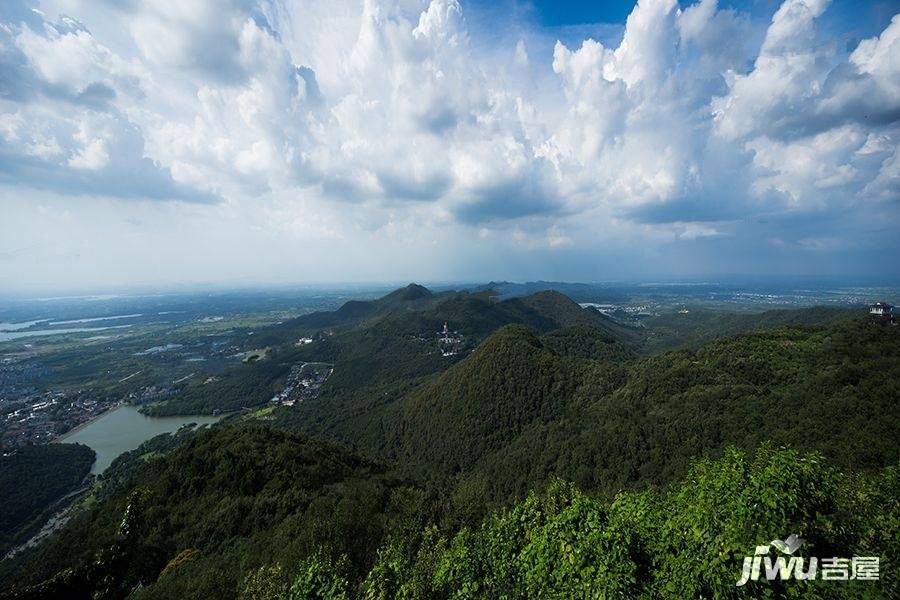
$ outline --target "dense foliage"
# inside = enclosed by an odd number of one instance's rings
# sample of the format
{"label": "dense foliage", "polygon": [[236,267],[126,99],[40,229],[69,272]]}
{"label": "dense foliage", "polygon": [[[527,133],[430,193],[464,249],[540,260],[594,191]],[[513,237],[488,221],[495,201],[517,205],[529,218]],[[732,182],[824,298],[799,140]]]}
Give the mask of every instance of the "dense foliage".
{"label": "dense foliage", "polygon": [[[864,470],[883,467],[899,459],[900,428],[900,335],[897,330],[861,318],[829,324],[831,318],[846,311],[812,309],[808,311],[774,311],[757,316],[765,323],[805,322],[821,316],[827,324],[816,327],[794,326],[754,330],[744,315],[732,326],[752,332],[718,339],[696,349],[672,351],[640,359],[614,332],[586,324],[560,328],[536,338],[523,327],[500,328],[466,358],[434,377],[385,379],[379,386],[361,386],[351,393],[328,390],[318,400],[275,412],[277,422],[285,427],[340,439],[397,462],[405,473],[445,483],[458,504],[467,504],[470,497],[502,503],[523,496],[535,485],[557,476],[575,482],[584,489],[613,493],[621,489],[665,483],[682,476],[694,456],[714,455],[730,443],[750,451],[765,439],[823,453],[841,466]],[[398,352],[395,370],[402,374],[406,363]]]}
{"label": "dense foliage", "polygon": [[[298,564],[322,548],[339,547],[359,570],[376,551],[387,531],[396,529],[395,523],[418,523],[429,517],[421,490],[388,475],[383,467],[337,446],[254,426],[241,426],[201,432],[164,457],[145,461],[144,468],[120,489],[66,528],[54,543],[32,553],[20,579],[14,583],[22,597],[121,598],[141,585],[140,598],[209,598],[234,596],[243,578],[269,563]],[[45,582],[26,591],[27,585]]]}
{"label": "dense foliage", "polygon": [[[346,555],[319,551],[293,568],[293,584],[285,581],[284,572],[292,567],[277,563],[250,574],[243,588],[245,598],[298,598],[390,600],[436,599],[625,598],[896,598],[900,589],[894,568],[900,547],[900,465],[865,477],[843,474],[817,454],[803,456],[791,450],[764,446],[752,457],[731,448],[721,459],[697,461],[683,480],[665,490],[621,493],[609,501],[599,500],[562,481],[555,481],[543,492],[530,494],[526,500],[492,514],[477,526],[445,534],[435,527],[392,535],[378,550],[376,561],[363,580],[353,579]],[[875,556],[881,560],[879,581],[823,581],[820,576],[812,581],[751,581],[739,588],[744,557],[754,554],[755,547],[788,537],[791,532],[805,540],[796,555],[805,558]]]}
{"label": "dense foliage", "polygon": [[[153,439],[117,460],[85,499],[81,513],[62,531],[0,572],[10,596],[29,598],[367,598],[839,598],[897,598],[897,564],[900,536],[900,339],[898,328],[829,310],[774,312],[725,320],[700,313],[651,319],[645,329],[625,327],[552,291],[498,302],[488,294],[435,294],[411,285],[376,301],[349,303],[334,313],[313,313],[261,331],[258,342],[269,350],[262,359],[235,367],[214,381],[199,377],[174,401],[154,407],[159,413],[259,406],[278,390],[293,363],[327,360],[335,369],[318,396],[295,406],[231,415],[222,426]],[[758,582],[737,589],[742,559],[757,547],[793,533],[806,539],[801,556],[880,556],[882,579],[876,583]],[[462,337],[460,353],[445,357],[435,335],[445,322]],[[722,330],[738,334],[705,341]],[[682,349],[655,352],[671,343]],[[298,346],[299,335],[316,340]]]}
{"label": "dense foliage", "polygon": [[[155,416],[235,411],[264,404],[280,389],[292,365],[304,361],[335,363],[334,373],[322,390],[322,400],[314,405],[316,410],[331,413],[329,421],[372,409],[372,397],[391,395],[398,388],[404,388],[453,364],[455,359],[442,356],[435,336],[445,323],[464,337],[463,349],[470,349],[498,328],[510,324],[523,324],[537,332],[548,332],[571,326],[589,327],[606,339],[622,342],[622,349],[637,344],[642,335],[634,329],[620,325],[595,310],[584,309],[560,293],[548,291],[525,297],[496,302],[489,293],[453,293],[435,294],[420,286],[411,285],[372,302],[350,301],[336,311],[312,313],[258,332],[253,342],[269,349],[264,359],[232,367],[213,378],[198,377],[175,398],[160,404],[146,407],[144,411]],[[295,342],[301,336],[313,336],[315,343],[298,347]]]}
{"label": "dense foliage", "polygon": [[621,489],[669,482],[683,475],[694,456],[714,455],[730,443],[749,450],[766,440],[821,452],[842,467],[862,470],[880,468],[900,460],[900,335],[895,328],[858,320],[823,328],[795,327],[763,331],[718,340],[696,350],[675,351],[627,363],[613,360],[583,361],[560,355],[524,330],[500,330],[469,357],[401,400],[402,412],[392,417],[395,452],[402,462],[432,476],[455,476],[466,497],[478,488],[480,494],[501,502],[522,496],[536,484],[557,476],[575,482],[585,489],[613,493]]}
{"label": "dense foliage", "polygon": [[86,446],[78,444],[50,444],[37,446],[27,446],[0,456],[0,532],[0,552],[5,552],[13,544],[23,541],[22,537],[41,523],[41,518],[54,502],[81,486],[95,459],[95,452]]}
{"label": "dense foliage", "polygon": [[558,355],[601,361],[621,362],[634,358],[635,354],[632,348],[627,344],[622,342],[618,337],[592,325],[576,325],[549,332],[541,337],[541,342]]}
{"label": "dense foliage", "polygon": [[[846,476],[817,455],[800,456],[793,451],[762,447],[753,458],[731,449],[720,460],[697,462],[683,481],[661,492],[621,493],[608,503],[594,499],[568,484],[556,481],[546,491],[491,516],[475,529],[466,528],[447,538],[428,529],[415,538],[395,538],[380,550],[378,560],[362,586],[365,598],[742,598],[779,596],[789,598],[892,598],[900,592],[894,565],[900,549],[900,511],[896,500],[900,491],[900,468],[892,467],[871,477]],[[744,556],[752,555],[756,546],[787,537],[792,532],[807,540],[799,554],[805,557],[879,556],[883,564],[880,582],[750,582],[745,589],[736,588]]]}
{"label": "dense foliage", "polygon": [[421,464],[427,472],[449,474],[469,471],[480,458],[503,449],[532,423],[552,421],[561,416],[566,401],[577,389],[583,367],[576,360],[562,359],[544,347],[528,329],[522,326],[506,326],[490,336],[472,355],[437,378],[415,390],[405,399],[396,434],[403,462]]}
{"label": "dense foliage", "polygon": [[814,326],[818,327],[852,319],[858,312],[848,308],[817,306],[803,309],[774,309],[759,313],[735,313],[724,311],[693,309],[686,312],[669,312],[645,319],[643,323],[645,334],[641,344],[642,353],[650,355],[665,350],[683,347],[697,347],[716,338],[759,330],[779,328],[789,326]]}

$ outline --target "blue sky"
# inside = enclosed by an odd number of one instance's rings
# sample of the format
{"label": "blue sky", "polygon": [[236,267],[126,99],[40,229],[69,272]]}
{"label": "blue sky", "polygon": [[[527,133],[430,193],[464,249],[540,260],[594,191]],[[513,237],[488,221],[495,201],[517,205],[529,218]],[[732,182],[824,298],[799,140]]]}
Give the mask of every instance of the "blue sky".
{"label": "blue sky", "polygon": [[63,288],[141,285],[295,283],[397,280],[562,279],[583,281],[776,275],[900,279],[900,152],[900,10],[897,3],[806,0],[584,2],[437,0],[185,0],[178,3],[99,0],[11,0],[0,5],[0,277],[11,288]]}
{"label": "blue sky", "polygon": [[[631,0],[600,0],[596,1],[562,0],[526,0],[518,2],[521,6],[533,9],[537,18],[542,25],[550,27],[602,22],[609,23],[624,23],[627,17],[637,3]],[[849,29],[855,29],[861,34],[871,34],[875,32],[874,28],[885,25],[897,10],[896,2],[884,0],[837,0],[831,3],[827,19],[841,22]],[[747,13],[757,18],[769,19],[782,4],[776,0],[724,0],[718,4],[722,8],[728,8]],[[474,5],[497,4],[493,2],[484,3],[477,0],[468,0]],[[691,6],[691,2],[679,1],[682,7]]]}
{"label": "blue sky", "polygon": [[542,0],[533,2],[535,11],[541,23],[546,26],[570,25],[601,22],[612,23],[623,23],[634,7],[635,2],[626,0],[611,0],[603,2],[580,2],[576,0],[568,0],[552,1]]}

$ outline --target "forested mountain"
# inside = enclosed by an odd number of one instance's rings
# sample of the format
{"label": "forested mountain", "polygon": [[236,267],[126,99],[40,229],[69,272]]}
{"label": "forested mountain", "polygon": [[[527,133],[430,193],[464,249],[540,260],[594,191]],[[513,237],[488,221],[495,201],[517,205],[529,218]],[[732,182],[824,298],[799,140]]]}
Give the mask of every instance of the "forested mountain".
{"label": "forested mountain", "polygon": [[[752,455],[729,448],[720,459],[696,461],[683,479],[664,488],[621,493],[606,501],[558,480],[471,525],[453,525],[452,509],[415,486],[387,476],[383,468],[336,447],[266,429],[244,426],[202,433],[167,457],[147,463],[131,483],[67,528],[54,542],[35,553],[5,598],[175,598],[320,599],[579,598],[795,597],[826,598],[894,598],[900,590],[896,573],[886,568],[898,554],[900,465],[861,475],[846,474],[822,457],[763,445]],[[744,556],[752,556],[756,547],[784,537],[795,532],[805,540],[798,557],[879,556],[884,569],[878,581],[841,582],[755,583],[736,591]]]}
{"label": "forested mountain", "polygon": [[[674,351],[639,360],[601,354],[590,360],[563,355],[522,327],[505,327],[491,336],[463,361],[406,395],[386,420],[389,444],[400,464],[432,477],[459,477],[458,488],[478,488],[484,496],[502,501],[525,494],[534,484],[555,476],[574,481],[585,489],[612,493],[623,488],[665,483],[683,475],[692,457],[717,453],[728,444],[751,450],[765,440],[821,452],[843,468],[879,468],[900,461],[900,338],[894,328],[858,320],[823,328],[784,328],[760,331],[715,341],[696,350]],[[557,341],[559,332],[542,338]]]}
{"label": "forested mountain", "polygon": [[90,470],[95,458],[95,452],[82,444],[49,444],[24,447],[0,456],[0,528],[0,554],[4,554],[13,545],[24,541],[26,535],[41,524],[46,511],[53,503],[81,486]]}
{"label": "forested mountain", "polygon": [[852,309],[835,307],[816,306],[802,309],[775,309],[757,313],[734,313],[725,311],[701,310],[692,310],[686,313],[668,313],[651,317],[644,321],[645,335],[642,345],[642,353],[649,355],[660,351],[682,347],[696,347],[715,338],[758,330],[789,326],[822,326],[850,319],[860,313]]}
{"label": "forested mountain", "polygon": [[[538,332],[547,332],[571,325],[591,326],[604,332],[607,337],[633,346],[639,342],[640,332],[617,323],[593,309],[585,309],[558,292],[542,292],[529,297],[496,301],[489,292],[475,294],[450,292],[435,295],[422,286],[411,284],[382,298],[368,302],[350,301],[334,312],[313,313],[257,332],[253,343],[269,348],[265,359],[233,367],[212,382],[200,377],[175,398],[159,405],[146,408],[147,412],[157,415],[209,413],[215,410],[232,411],[264,404],[280,389],[292,365],[304,361],[334,362],[335,368],[321,394],[333,407],[335,403],[348,404],[343,410],[354,411],[355,397],[364,392],[368,398],[389,393],[398,386],[404,388],[421,377],[435,374],[451,365],[493,331],[507,324],[522,324]],[[435,337],[445,324],[462,337],[461,353],[452,357],[443,357]],[[312,336],[315,342],[299,347],[295,344],[300,336]]]}
{"label": "forested mountain", "polygon": [[584,366],[573,360],[559,357],[544,347],[535,335],[522,325],[510,325],[500,329],[483,342],[471,355],[436,378],[413,391],[403,401],[395,432],[402,462],[420,464],[427,473],[448,475],[467,471],[483,457],[504,448],[533,423],[553,422],[561,416],[582,378]]}
{"label": "forested mountain", "polygon": [[387,475],[385,467],[338,446],[250,425],[201,432],[162,459],[145,461],[128,483],[69,525],[52,543],[29,555],[22,575],[15,584],[23,598],[122,598],[144,586],[136,598],[234,598],[248,573],[274,562],[296,566],[322,548],[338,548],[356,567],[345,574],[358,579],[389,531],[399,530],[401,525],[425,525],[431,516],[420,488]]}
{"label": "forested mountain", "polygon": [[[649,319],[643,328],[623,324],[591,308],[583,308],[560,292],[548,291],[498,301],[491,291],[433,293],[420,285],[412,284],[373,301],[349,301],[335,311],[311,313],[255,332],[252,343],[267,349],[265,359],[234,366],[213,378],[197,377],[172,399],[143,409],[153,415],[210,413],[214,411],[233,411],[263,405],[282,388],[292,365],[302,362],[334,362],[334,373],[321,392],[330,405],[344,413],[357,411],[359,402],[368,407],[371,402],[357,397],[396,396],[398,387],[403,389],[447,368],[495,330],[509,324],[521,324],[540,334],[576,325],[599,330],[605,340],[617,341],[622,347],[647,356],[676,347],[695,346],[715,338],[767,327],[790,325],[821,325],[850,318],[851,310],[822,308],[770,311],[759,314],[738,315],[709,311],[685,314],[667,314]],[[450,358],[442,356],[435,335],[446,324],[464,339],[460,353]],[[299,347],[295,344],[300,337],[311,337],[315,342]]]}
{"label": "forested mountain", "polygon": [[425,308],[435,299],[439,297],[423,286],[412,283],[375,300],[369,301],[352,300],[347,302],[335,311],[316,312],[298,317],[273,328],[270,332],[263,332],[263,337],[268,333],[276,333],[275,342],[279,342],[285,331],[292,334],[325,328],[353,325],[365,320],[395,312]]}
{"label": "forested mountain", "polygon": [[[320,395],[293,406],[236,413],[208,431],[158,438],[121,458],[84,502],[79,516],[46,543],[3,564],[0,575],[9,597],[112,598],[368,598],[774,597],[896,598],[897,576],[888,566],[898,559],[900,437],[900,333],[896,327],[860,316],[813,310],[709,322],[709,330],[744,332],[646,355],[655,326],[628,328],[553,291],[500,301],[487,294],[434,294],[412,285],[375,302],[390,307],[344,325],[301,331],[316,341],[295,345],[296,322],[274,327],[264,335],[281,340],[264,359],[238,367],[215,388],[193,387],[171,406],[221,407],[239,401],[250,407],[265,402],[293,363],[320,359],[335,365]],[[735,590],[742,558],[760,544],[794,533],[808,540],[803,556],[880,555],[884,574],[880,582],[835,588],[816,583],[803,588],[768,583]],[[460,351],[444,355],[437,336],[446,321]]]}
{"label": "forested mountain", "polygon": [[682,475],[693,457],[716,453],[729,443],[750,450],[766,439],[805,450],[819,450],[841,467],[856,469],[880,468],[900,460],[897,441],[900,437],[900,340],[894,328],[854,322],[823,329],[790,328],[758,332],[716,341],[699,349],[671,352],[619,366],[599,363],[589,368],[558,419],[538,422],[525,430],[504,450],[487,455],[467,478],[483,484],[501,498],[523,494],[534,482],[555,475],[575,482],[586,489],[613,492],[623,488],[665,483]]}
{"label": "forested mountain", "polygon": [[[485,294],[457,294],[443,300],[429,310],[388,316],[364,326],[337,333],[302,349],[310,356],[321,356],[323,347],[335,363],[334,373],[323,388],[320,396],[289,411],[276,411],[277,419],[287,427],[295,427],[312,434],[325,435],[375,451],[390,452],[388,438],[404,395],[455,364],[493,332],[509,324],[517,324],[553,337],[548,344],[569,345],[559,348],[560,353],[602,351],[621,357],[630,356],[635,342],[631,328],[620,325],[595,310],[582,308],[561,294],[546,292],[530,297],[498,302]],[[436,335],[445,323],[460,336],[462,342],[457,355],[443,356],[436,342]]]}
{"label": "forested mountain", "polygon": [[[329,392],[292,410],[276,409],[276,421],[283,426],[339,439],[399,463],[407,472],[450,483],[461,495],[476,492],[498,502],[523,496],[536,483],[557,475],[587,489],[612,493],[624,487],[666,483],[682,475],[693,457],[717,452],[730,443],[749,450],[766,439],[824,453],[844,467],[884,467],[900,458],[895,441],[899,439],[900,343],[896,330],[858,318],[836,322],[847,310],[813,309],[761,313],[759,327],[745,314],[717,327],[754,332],[718,339],[696,349],[687,348],[637,359],[640,344],[608,327],[581,325],[553,329],[538,337],[524,326],[500,328],[464,359],[438,375],[388,379],[380,387],[361,387],[353,394]],[[557,324],[581,322],[580,307],[553,292],[497,303],[503,307],[544,306],[543,314],[554,314]],[[442,307],[479,304],[481,299],[455,298]],[[765,327],[770,324],[813,323],[820,318],[820,327]],[[386,361],[386,371],[403,372],[404,361]],[[584,319],[596,318],[602,326],[606,318],[591,310]]]}
{"label": "forested mountain", "polygon": [[[683,480],[664,489],[620,494],[604,502],[558,480],[551,483],[546,490],[485,518],[481,523],[446,536],[433,527],[411,536],[396,535],[378,554],[377,561],[359,587],[317,566],[321,579],[350,593],[342,597],[375,598],[750,598],[896,598],[900,590],[897,573],[883,571],[880,581],[824,581],[755,583],[738,590],[742,559],[757,547],[785,537],[784,532],[799,532],[805,541],[797,556],[877,556],[895,558],[900,550],[900,505],[895,501],[900,491],[900,470],[896,466],[862,477],[843,474],[821,457],[763,446],[752,456],[730,449],[717,461],[696,461]],[[306,572],[294,585],[318,594],[324,587]]]}
{"label": "forested mountain", "polygon": [[594,360],[620,362],[635,358],[636,354],[631,344],[619,341],[618,336],[610,335],[608,331],[591,325],[576,325],[549,332],[540,338],[543,345],[559,355]]}

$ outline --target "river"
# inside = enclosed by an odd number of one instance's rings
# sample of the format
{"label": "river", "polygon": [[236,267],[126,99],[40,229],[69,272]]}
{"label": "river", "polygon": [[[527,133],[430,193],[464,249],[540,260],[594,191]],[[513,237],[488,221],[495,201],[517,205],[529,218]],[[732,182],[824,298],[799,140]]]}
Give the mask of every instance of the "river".
{"label": "river", "polygon": [[135,406],[126,405],[108,411],[97,419],[56,440],[56,442],[81,443],[93,449],[97,456],[90,473],[98,474],[103,472],[119,454],[135,449],[143,442],[159,434],[174,432],[187,423],[210,424],[219,420],[221,416],[201,416],[149,417],[141,414]]}

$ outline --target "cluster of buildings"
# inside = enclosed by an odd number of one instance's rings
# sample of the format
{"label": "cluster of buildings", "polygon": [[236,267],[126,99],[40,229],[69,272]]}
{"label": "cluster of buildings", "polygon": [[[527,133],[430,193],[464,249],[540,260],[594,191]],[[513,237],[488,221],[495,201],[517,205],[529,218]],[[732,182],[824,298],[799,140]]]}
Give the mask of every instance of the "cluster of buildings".
{"label": "cluster of buildings", "polygon": [[[623,320],[634,320],[655,315],[660,307],[658,304],[638,304],[632,305],[622,304],[622,305],[607,303],[582,302],[578,304],[583,308],[591,308],[608,317]],[[683,308],[678,312],[685,315],[688,311],[682,307]]]}
{"label": "cluster of buildings", "polygon": [[436,341],[442,356],[447,357],[456,355],[460,353],[464,350],[464,337],[457,331],[450,330],[447,322],[445,322],[442,329],[433,334],[421,333],[416,335],[411,338],[430,346]]}
{"label": "cluster of buildings", "polygon": [[869,306],[869,312],[873,319],[884,322],[887,322],[891,324],[896,324],[893,313],[893,306],[886,302],[877,302]]}
{"label": "cluster of buildings", "polygon": [[442,356],[446,357],[458,354],[463,349],[463,337],[456,331],[450,331],[447,322],[445,322],[442,330],[437,333],[438,341]]}
{"label": "cluster of buildings", "polygon": [[308,362],[291,366],[284,389],[270,400],[271,402],[287,406],[291,406],[304,400],[317,397],[322,386],[334,370],[332,365],[313,365]]}
{"label": "cluster of buildings", "polygon": [[7,356],[0,359],[0,399],[26,396],[35,393],[35,388],[30,384],[35,380],[48,372],[47,368],[32,360],[28,360],[29,356]]}
{"label": "cluster of buildings", "polygon": [[13,448],[31,444],[47,443],[57,436],[98,416],[117,403],[111,399],[98,399],[83,389],[72,392],[54,391],[15,400],[0,399],[0,447]]}

